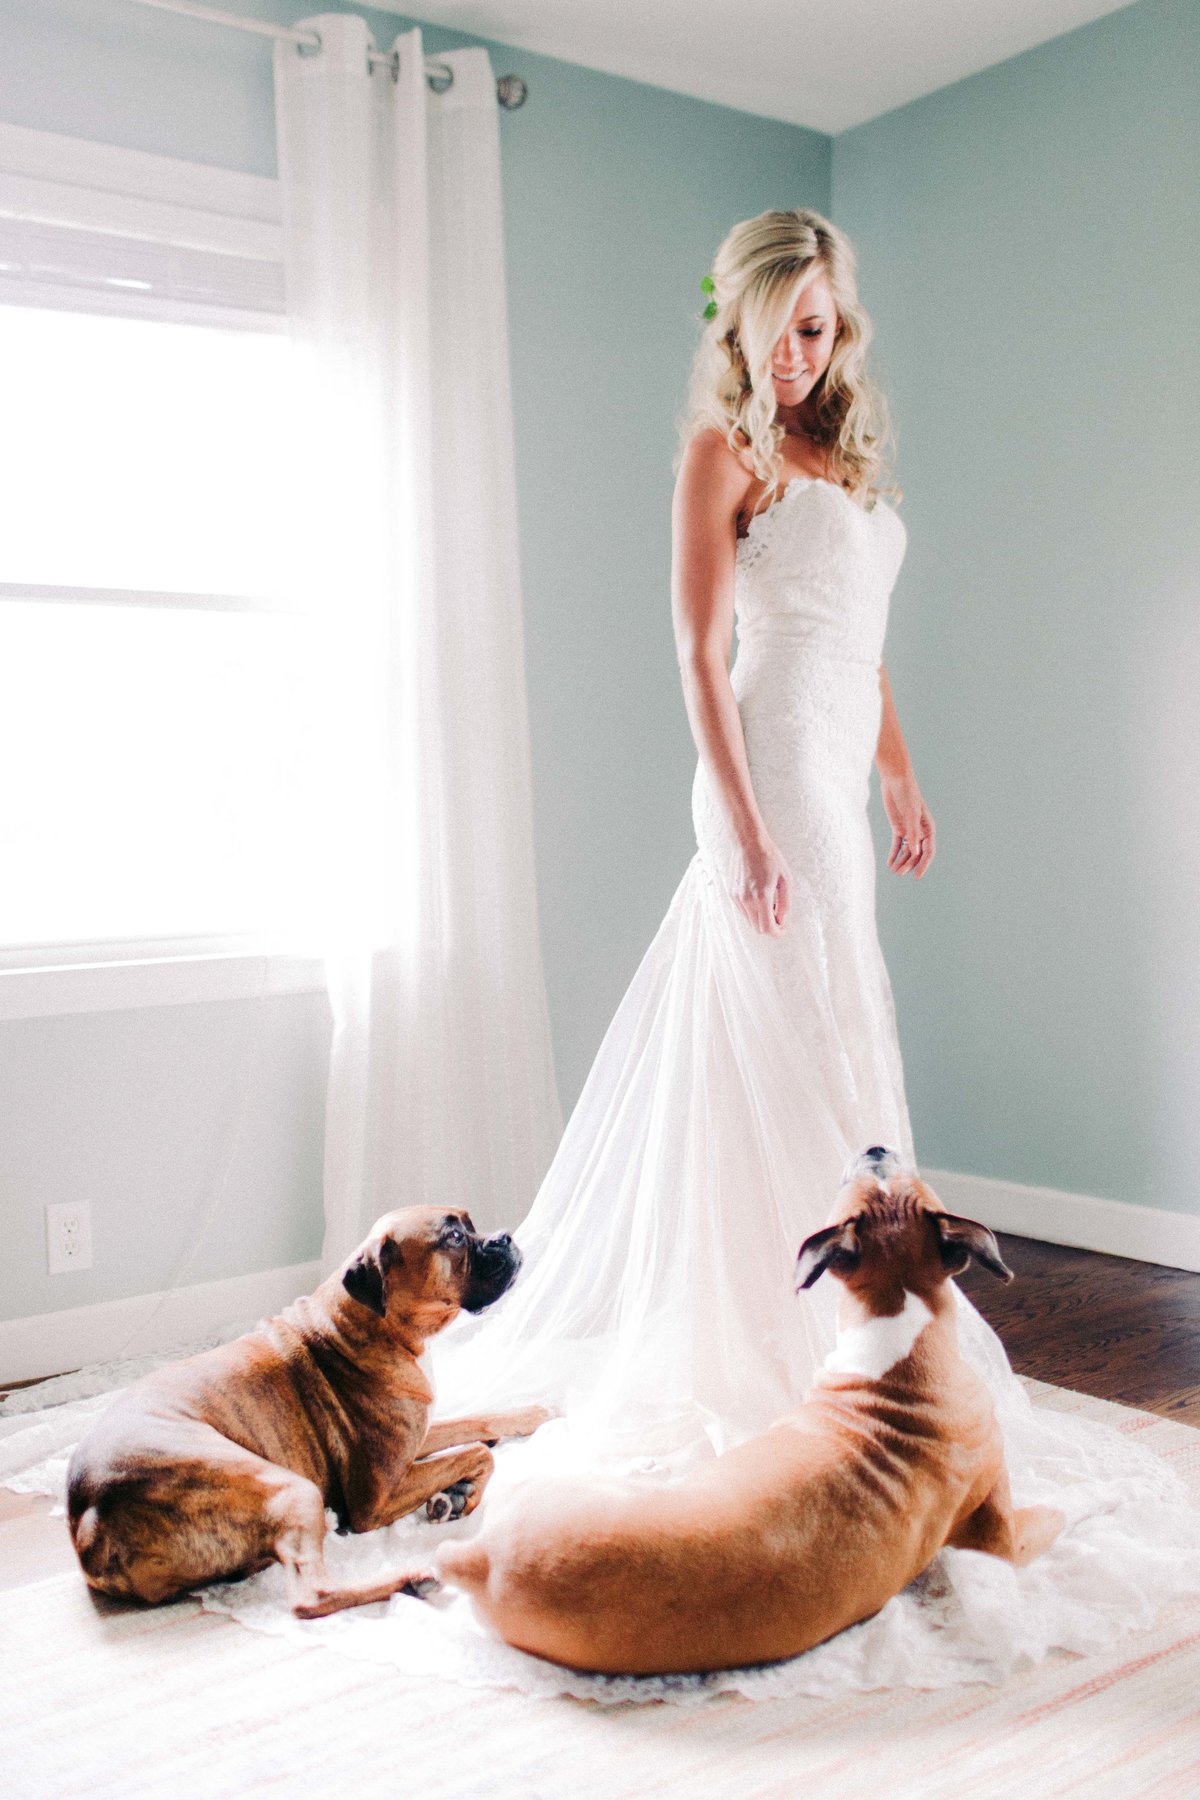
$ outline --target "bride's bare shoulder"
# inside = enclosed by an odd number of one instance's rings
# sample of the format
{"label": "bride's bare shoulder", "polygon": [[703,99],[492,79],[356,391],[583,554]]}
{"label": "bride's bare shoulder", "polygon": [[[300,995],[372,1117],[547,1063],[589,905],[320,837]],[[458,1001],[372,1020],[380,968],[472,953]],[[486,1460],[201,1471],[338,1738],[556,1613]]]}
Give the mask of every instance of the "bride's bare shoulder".
{"label": "bride's bare shoulder", "polygon": [[740,508],[753,478],[753,468],[747,455],[731,446],[723,432],[716,426],[707,426],[688,439],[680,461],[676,491],[681,504],[734,515]]}

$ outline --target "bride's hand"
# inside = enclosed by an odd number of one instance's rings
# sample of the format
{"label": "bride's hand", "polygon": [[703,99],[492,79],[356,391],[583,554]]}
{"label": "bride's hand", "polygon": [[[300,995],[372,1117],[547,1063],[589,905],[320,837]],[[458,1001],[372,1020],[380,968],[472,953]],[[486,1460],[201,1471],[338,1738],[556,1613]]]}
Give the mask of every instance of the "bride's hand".
{"label": "bride's hand", "polygon": [[920,879],[932,862],[936,852],[934,823],[922,797],[914,775],[909,770],[902,774],[887,776],[881,774],[881,797],[894,834],[892,847],[886,865],[896,873],[910,872]]}
{"label": "bride's hand", "polygon": [[790,872],[782,855],[771,839],[765,836],[740,846],[734,860],[730,889],[736,904],[755,930],[773,936],[782,935],[790,903]]}

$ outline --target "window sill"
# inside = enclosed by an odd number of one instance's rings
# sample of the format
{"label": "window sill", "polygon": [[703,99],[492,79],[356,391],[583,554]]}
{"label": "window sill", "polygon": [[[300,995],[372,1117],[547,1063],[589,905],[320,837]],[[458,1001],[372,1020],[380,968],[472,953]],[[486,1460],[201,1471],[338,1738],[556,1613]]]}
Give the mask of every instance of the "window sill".
{"label": "window sill", "polygon": [[325,966],[320,954],[268,945],[152,954],[148,945],[138,955],[137,947],[105,945],[89,953],[78,946],[0,952],[0,1021],[265,997],[326,991]]}

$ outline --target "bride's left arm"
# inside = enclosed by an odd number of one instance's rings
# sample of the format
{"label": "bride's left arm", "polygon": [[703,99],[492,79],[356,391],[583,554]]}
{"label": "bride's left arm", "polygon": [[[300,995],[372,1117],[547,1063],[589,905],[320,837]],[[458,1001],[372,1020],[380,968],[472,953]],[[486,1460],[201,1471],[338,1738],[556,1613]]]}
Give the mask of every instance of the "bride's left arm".
{"label": "bride's left arm", "polygon": [[919,879],[933,861],[936,851],[934,823],[918,787],[896,712],[886,668],[880,663],[880,677],[882,704],[881,724],[875,759],[880,777],[881,795],[887,816],[893,828],[893,842],[886,865],[896,873],[911,872]]}

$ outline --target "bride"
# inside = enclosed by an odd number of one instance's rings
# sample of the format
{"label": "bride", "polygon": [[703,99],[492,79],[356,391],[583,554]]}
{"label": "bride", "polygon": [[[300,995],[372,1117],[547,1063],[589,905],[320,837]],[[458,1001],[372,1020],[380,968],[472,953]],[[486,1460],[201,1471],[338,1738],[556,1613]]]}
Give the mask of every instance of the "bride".
{"label": "bride", "polygon": [[440,1386],[555,1397],[580,1443],[671,1458],[722,1451],[791,1409],[833,1341],[829,1299],[795,1304],[790,1273],[799,1242],[822,1224],[848,1159],[875,1142],[914,1157],[891,994],[874,921],[875,860],[866,806],[873,759],[894,837],[887,866],[920,879],[935,858],[935,828],[913,774],[881,659],[889,597],[905,551],[905,528],[880,491],[884,406],[864,366],[872,328],[856,296],[853,253],[844,235],[818,213],[771,211],[733,227],[715,257],[708,322],[695,360],[675,490],[673,613],[685,702],[700,756],[692,798],[698,850],[610,1027],[534,1206],[517,1234],[527,1259],[520,1283],[493,1320],[452,1330],[432,1351]]}

